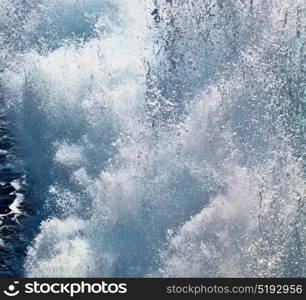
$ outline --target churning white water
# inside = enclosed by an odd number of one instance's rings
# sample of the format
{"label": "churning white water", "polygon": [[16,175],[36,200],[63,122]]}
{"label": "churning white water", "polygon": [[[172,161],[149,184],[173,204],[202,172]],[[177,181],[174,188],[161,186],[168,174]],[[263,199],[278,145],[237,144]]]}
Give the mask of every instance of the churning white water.
{"label": "churning white water", "polygon": [[24,276],[50,277],[125,276],[264,277],[305,276],[305,91],[306,41],[305,32],[306,6],[303,0],[262,1],[258,0],[220,1],[216,0],[99,0],[17,0],[11,1],[1,0],[1,22],[10,28],[3,30],[1,56],[1,88],[4,92],[7,109],[26,165],[39,221],[34,240],[30,242],[24,264]]}

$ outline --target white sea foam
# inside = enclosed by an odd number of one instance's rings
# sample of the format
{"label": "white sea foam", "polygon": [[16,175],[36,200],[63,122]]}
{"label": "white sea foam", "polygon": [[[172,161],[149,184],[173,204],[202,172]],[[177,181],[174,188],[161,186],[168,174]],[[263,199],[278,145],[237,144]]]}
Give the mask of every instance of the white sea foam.
{"label": "white sea foam", "polygon": [[7,155],[8,153],[8,151],[6,150],[0,149],[0,155]]}
{"label": "white sea foam", "polygon": [[10,211],[11,209],[10,213],[14,214],[18,214],[19,215],[23,213],[21,212],[19,207],[20,205],[24,200],[24,196],[22,194],[18,193],[16,193],[16,198],[13,202],[9,207]]}
{"label": "white sea foam", "polygon": [[[188,276],[207,277],[300,276],[306,273],[302,262],[305,252],[304,221],[302,212],[305,190],[303,163],[298,148],[288,137],[297,136],[290,109],[292,101],[283,87],[286,80],[282,67],[286,58],[279,56],[294,44],[294,49],[301,49],[301,44],[296,36],[295,8],[300,4],[287,1],[264,3],[258,0],[246,5],[231,0],[223,10],[218,4],[211,7],[216,13],[206,13],[205,1],[196,1],[193,7],[180,2],[170,6],[158,1],[161,20],[156,23],[151,13],[155,5],[150,1],[71,1],[66,2],[59,23],[65,25],[57,37],[55,25],[49,31],[35,18],[26,22],[27,34],[42,32],[49,43],[38,46],[36,42],[15,57],[11,65],[2,75],[10,112],[33,184],[32,188],[50,216],[41,223],[37,234],[29,248],[25,264],[26,275],[34,277],[117,276]],[[51,24],[55,24],[57,13],[62,7],[61,1],[44,2],[39,10],[33,10],[32,15],[44,19],[49,16]],[[299,74],[289,58],[286,71],[296,79]],[[291,122],[293,132],[287,133],[284,121]],[[287,12],[289,17],[285,26],[281,25]],[[78,34],[70,32],[77,25]]]}
{"label": "white sea foam", "polygon": [[21,180],[20,179],[16,179],[12,181],[10,182],[12,183],[10,183],[13,188],[17,191],[18,191],[20,190],[22,186],[21,184]]}

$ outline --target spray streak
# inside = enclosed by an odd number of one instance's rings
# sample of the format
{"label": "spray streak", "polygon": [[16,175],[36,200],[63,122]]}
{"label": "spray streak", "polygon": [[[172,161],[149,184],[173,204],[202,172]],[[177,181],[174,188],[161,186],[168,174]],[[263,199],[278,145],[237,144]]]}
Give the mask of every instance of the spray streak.
{"label": "spray streak", "polygon": [[[305,276],[304,202],[305,198],[305,116],[303,98],[305,80],[301,74],[305,64],[305,25],[302,17],[305,11],[303,1],[229,1],[224,4],[219,1],[119,1],[70,0],[63,4],[56,0],[46,2],[42,0],[7,4],[7,10],[27,11],[29,18],[16,17],[14,31],[17,38],[11,37],[8,48],[16,51],[1,50],[1,57],[12,57],[1,75],[7,103],[7,112],[17,133],[35,195],[38,210],[42,211],[39,229],[29,248],[24,266],[26,276],[58,277],[81,276],[185,276],[207,277]],[[22,45],[16,46],[18,36],[25,37]]]}

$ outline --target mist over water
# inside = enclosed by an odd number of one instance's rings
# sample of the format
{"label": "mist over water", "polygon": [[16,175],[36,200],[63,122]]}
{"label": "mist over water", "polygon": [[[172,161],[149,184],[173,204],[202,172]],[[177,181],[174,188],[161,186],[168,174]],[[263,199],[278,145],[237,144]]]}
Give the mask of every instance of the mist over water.
{"label": "mist over water", "polygon": [[33,277],[123,277],[127,276],[206,277],[306,277],[305,252],[305,128],[306,6],[303,0],[262,1],[258,0],[223,1],[213,0],[178,1],[174,0],[47,0],[0,0],[1,21],[0,78],[8,116],[26,167],[33,202],[38,214],[33,220],[34,239],[30,241],[23,265],[24,276]]}

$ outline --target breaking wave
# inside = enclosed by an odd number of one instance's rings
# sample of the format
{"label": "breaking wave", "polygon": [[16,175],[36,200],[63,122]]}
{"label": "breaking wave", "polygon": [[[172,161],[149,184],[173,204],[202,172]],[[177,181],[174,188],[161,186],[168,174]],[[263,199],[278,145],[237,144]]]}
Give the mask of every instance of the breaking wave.
{"label": "breaking wave", "polygon": [[24,265],[24,276],[37,277],[163,276],[168,277],[300,277],[306,275],[305,256],[305,76],[306,9],[304,1],[294,0],[269,1],[251,0],[230,1],[206,0],[181,1],[169,0],[102,0],[45,0],[11,1],[1,0],[1,22],[6,23],[1,37],[6,45],[0,50],[1,68],[1,87],[5,93],[6,109],[24,159],[36,209],[39,213],[32,225],[36,233],[29,245]]}

